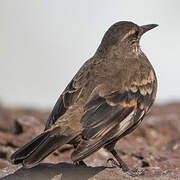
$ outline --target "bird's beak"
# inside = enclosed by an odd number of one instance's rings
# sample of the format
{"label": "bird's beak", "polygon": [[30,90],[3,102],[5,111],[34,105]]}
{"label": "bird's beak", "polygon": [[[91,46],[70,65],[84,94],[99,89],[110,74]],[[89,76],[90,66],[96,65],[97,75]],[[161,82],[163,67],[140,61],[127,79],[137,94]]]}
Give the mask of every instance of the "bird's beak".
{"label": "bird's beak", "polygon": [[148,31],[158,26],[157,24],[147,24],[149,25],[145,25],[141,26],[142,30],[142,34],[143,34]]}

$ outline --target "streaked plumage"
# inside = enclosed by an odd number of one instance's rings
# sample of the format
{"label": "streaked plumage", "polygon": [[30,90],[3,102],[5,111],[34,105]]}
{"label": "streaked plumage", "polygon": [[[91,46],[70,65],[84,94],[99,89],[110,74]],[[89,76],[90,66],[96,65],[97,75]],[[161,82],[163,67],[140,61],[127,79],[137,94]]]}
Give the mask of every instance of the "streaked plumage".
{"label": "streaked plumage", "polygon": [[32,167],[36,165],[50,153],[62,145],[68,143],[74,145],[74,151],[72,157],[73,162],[77,163],[96,151],[103,147],[110,151],[114,150],[114,145],[119,139],[133,131],[141,122],[144,116],[148,111],[152,105],[155,99],[157,87],[157,81],[155,73],[152,66],[140,48],[139,43],[140,38],[143,33],[157,26],[153,25],[139,26],[131,22],[122,21],[115,24],[106,32],[101,43],[94,56],[85,63],[73,78],[59,98],[52,111],[46,124],[45,131],[38,137],[20,149],[11,156],[12,163],[21,163],[26,167]]}

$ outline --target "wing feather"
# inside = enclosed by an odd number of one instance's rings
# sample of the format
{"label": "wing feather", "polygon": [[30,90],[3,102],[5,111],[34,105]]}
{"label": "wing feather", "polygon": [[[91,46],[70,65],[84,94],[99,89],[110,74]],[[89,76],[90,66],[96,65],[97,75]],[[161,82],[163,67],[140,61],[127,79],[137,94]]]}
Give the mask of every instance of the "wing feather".
{"label": "wing feather", "polygon": [[[82,117],[81,122],[83,127],[82,136],[83,140],[81,142],[72,154],[72,161],[78,161],[83,159],[99,149],[113,141],[113,140],[123,136],[135,129],[144,116],[146,112],[152,104],[153,98],[153,89],[154,87],[153,82],[150,84],[148,83],[143,86],[137,87],[137,91],[133,91],[130,89],[122,93],[117,91],[105,97],[101,97],[99,92],[95,89],[92,93],[89,99],[84,107],[84,114]],[[146,89],[146,85],[149,87]],[[146,91],[146,93],[143,92]]]}
{"label": "wing feather", "polygon": [[74,83],[73,79],[68,85],[64,91],[60,96],[55,105],[46,123],[45,130],[46,130],[51,127],[51,125],[55,123],[59,117],[61,117],[66,111],[71,104],[72,102],[73,96],[80,90],[78,90],[73,87],[73,81]]}

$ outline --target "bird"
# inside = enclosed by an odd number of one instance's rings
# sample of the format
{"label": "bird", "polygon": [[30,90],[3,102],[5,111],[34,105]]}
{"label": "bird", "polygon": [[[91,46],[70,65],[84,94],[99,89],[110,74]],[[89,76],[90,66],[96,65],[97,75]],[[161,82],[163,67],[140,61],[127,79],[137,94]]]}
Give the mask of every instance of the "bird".
{"label": "bird", "polygon": [[105,33],[100,44],[92,57],[86,61],[67,86],[58,99],[46,123],[44,131],[39,135],[19,149],[15,153],[11,155],[10,159],[13,164],[21,164],[26,168],[31,168],[37,165],[46,157],[51,153],[60,147],[65,144],[71,144],[74,149],[71,155],[71,159],[75,165],[85,165],[84,159],[100,149],[105,148],[114,158],[109,159],[126,173],[132,176],[137,176],[143,173],[139,171],[129,168],[127,164],[122,160],[115,149],[115,146],[118,140],[135,130],[142,121],[144,117],[150,109],[156,98],[157,86],[157,78],[153,67],[147,57],[142,51],[140,47],[140,40],[143,34],[159,25],[151,24],[141,26],[129,21],[119,21],[112,25]]}

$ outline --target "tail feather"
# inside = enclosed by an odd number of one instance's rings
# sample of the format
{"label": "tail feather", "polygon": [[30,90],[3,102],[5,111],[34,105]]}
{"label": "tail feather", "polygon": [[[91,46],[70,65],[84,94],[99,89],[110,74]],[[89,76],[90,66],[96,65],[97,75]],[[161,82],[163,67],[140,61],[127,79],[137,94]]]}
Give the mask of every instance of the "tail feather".
{"label": "tail feather", "polygon": [[11,155],[10,159],[13,164],[17,164],[22,163],[23,160],[25,159],[37,149],[40,145],[42,143],[49,137],[49,133],[47,132],[45,132],[41,134],[35,138],[31,141],[26,144],[15,152],[15,153]]}
{"label": "tail feather", "polygon": [[30,156],[25,159],[24,159],[22,163],[25,168],[30,168],[35,166],[41,162],[39,161],[41,161],[51,153],[61,146],[65,144],[70,141],[70,137],[64,136],[52,136],[54,137],[50,137],[39,146]]}
{"label": "tail feather", "polygon": [[22,163],[25,168],[30,168],[36,166],[42,160],[46,157],[52,152],[61,146],[67,143],[73,139],[75,137],[73,136],[56,135],[57,130],[53,130],[53,132],[51,131],[46,131],[41,134],[35,138],[30,142],[25,145],[14,153],[10,158],[10,159],[13,164],[17,164]]}

